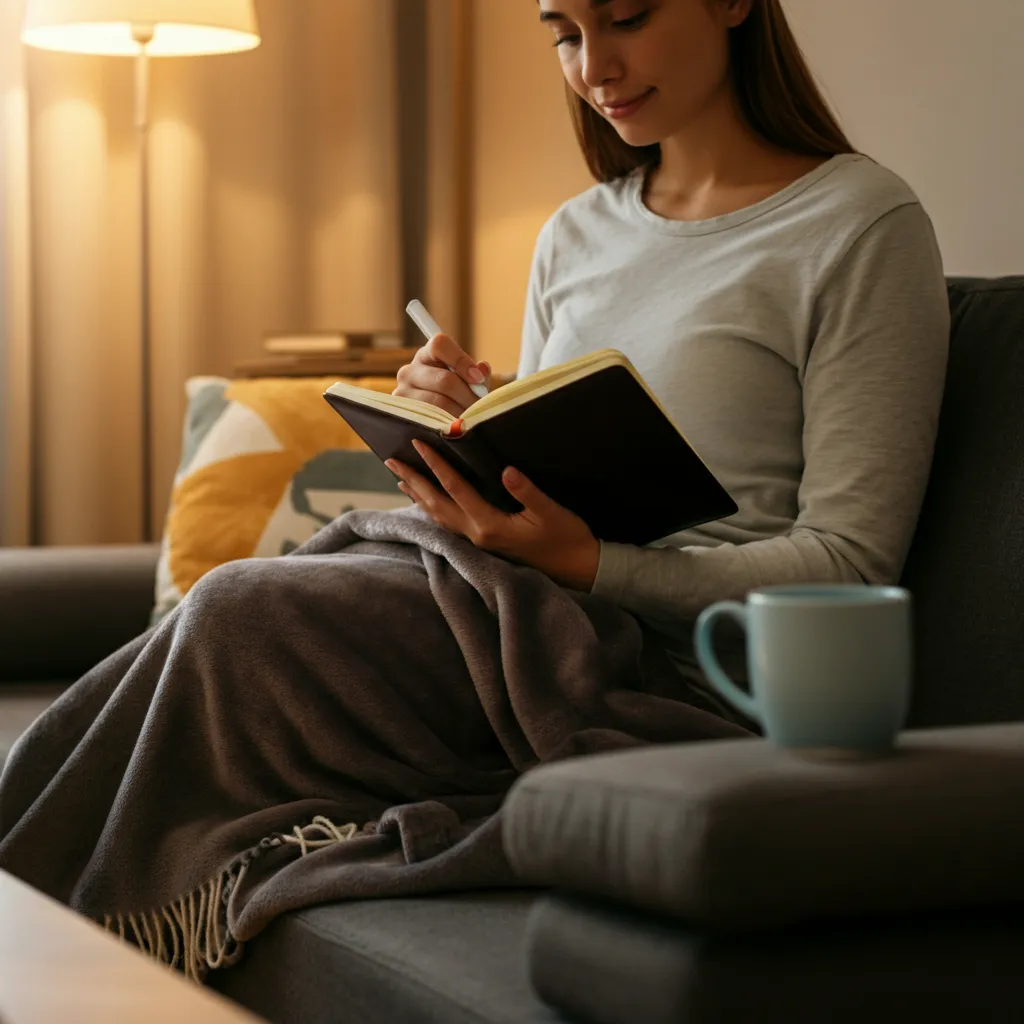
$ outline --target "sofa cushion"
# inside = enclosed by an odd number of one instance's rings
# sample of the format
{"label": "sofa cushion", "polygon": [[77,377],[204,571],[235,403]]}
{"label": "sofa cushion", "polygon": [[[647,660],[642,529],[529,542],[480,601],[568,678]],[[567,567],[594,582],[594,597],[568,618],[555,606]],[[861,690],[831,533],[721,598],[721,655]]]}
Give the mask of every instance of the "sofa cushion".
{"label": "sofa cushion", "polygon": [[329,904],[285,915],[249,944],[239,965],[211,975],[211,985],[275,1024],[294,1022],[353,1024],[375,1021],[409,1024],[554,1024],[562,1019],[539,1000],[527,982],[524,939],[528,915],[537,894],[515,891]]}
{"label": "sofa cushion", "polygon": [[949,284],[953,335],[939,433],[930,483],[902,582],[914,594],[916,666],[910,723],[918,727],[1024,719],[1024,406],[1024,277],[989,280],[952,280]]}
{"label": "sofa cushion", "polygon": [[[170,611],[204,573],[223,563],[241,558],[281,556],[298,547],[343,511],[355,508],[390,508],[408,505],[408,499],[398,490],[395,478],[321,395],[335,378],[272,378],[234,381],[218,377],[196,377],[185,383],[189,401],[183,433],[181,463],[175,478],[158,567],[153,623]],[[395,385],[392,378],[361,378],[356,383],[375,391],[391,391]]]}
{"label": "sofa cushion", "polygon": [[926,1021],[930,1024],[1024,1020],[1024,993],[1019,980],[1024,938],[1014,913],[989,911],[825,924],[751,936],[719,935],[582,898],[554,896],[539,900],[531,918],[527,941],[530,978],[539,994],[574,1020],[610,1024],[707,1024],[749,1021],[801,1024]]}
{"label": "sofa cushion", "polygon": [[904,733],[892,754],[872,757],[780,749],[765,740],[703,742],[568,760],[532,770],[517,781],[504,805],[503,842],[513,868],[527,883],[562,887],[719,930],[757,930],[817,919],[1024,901],[1024,727],[1023,723]]}

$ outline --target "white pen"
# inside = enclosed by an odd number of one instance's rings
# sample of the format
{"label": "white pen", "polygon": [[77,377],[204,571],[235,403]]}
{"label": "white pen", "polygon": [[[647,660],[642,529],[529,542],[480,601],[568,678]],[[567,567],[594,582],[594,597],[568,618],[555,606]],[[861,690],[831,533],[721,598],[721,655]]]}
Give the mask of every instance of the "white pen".
{"label": "white pen", "polygon": [[[444,333],[420,300],[414,299],[406,306],[406,312],[416,324],[427,339],[431,338],[435,335]],[[486,386],[482,384],[468,384],[471,391],[479,398],[485,397],[488,393]],[[448,366],[452,372],[456,372],[454,367]]]}

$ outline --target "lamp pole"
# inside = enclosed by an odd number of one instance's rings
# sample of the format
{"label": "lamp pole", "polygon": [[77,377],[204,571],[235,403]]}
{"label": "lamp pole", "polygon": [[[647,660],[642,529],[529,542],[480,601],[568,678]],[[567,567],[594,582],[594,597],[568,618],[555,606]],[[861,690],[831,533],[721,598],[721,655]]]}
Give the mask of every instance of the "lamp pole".
{"label": "lamp pole", "polygon": [[[139,164],[139,230],[140,236],[139,319],[141,474],[141,532],[143,541],[153,540],[153,456],[152,337],[150,251],[149,109],[150,59],[154,52],[161,57],[240,52],[261,44],[253,0],[21,0],[26,5],[22,35],[25,44],[58,51],[135,57],[135,122]],[[158,26],[175,26],[169,39],[154,42]]]}
{"label": "lamp pole", "polygon": [[139,318],[140,365],[141,507],[142,542],[150,542],[153,536],[152,513],[152,466],[151,333],[149,178],[149,114],[150,60],[148,48],[154,36],[154,27],[150,25],[132,25],[132,35],[139,48],[135,61],[135,125],[139,158],[139,219],[140,241]]}

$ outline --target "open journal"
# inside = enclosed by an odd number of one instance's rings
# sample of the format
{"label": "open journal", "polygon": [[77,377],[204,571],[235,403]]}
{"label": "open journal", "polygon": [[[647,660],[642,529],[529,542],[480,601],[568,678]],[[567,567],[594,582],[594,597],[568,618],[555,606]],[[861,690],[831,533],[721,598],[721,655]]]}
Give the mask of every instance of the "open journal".
{"label": "open journal", "polygon": [[490,502],[509,514],[522,508],[500,481],[504,467],[515,466],[551,498],[582,517],[598,539],[642,545],[689,527],[734,514],[738,507],[683,436],[627,358],[616,350],[604,349],[512,382],[489,393],[456,417],[432,404],[367,390],[342,382],[332,385],[323,396],[381,459],[398,458],[431,480],[435,478],[411,446],[414,439],[425,441],[447,460]]}

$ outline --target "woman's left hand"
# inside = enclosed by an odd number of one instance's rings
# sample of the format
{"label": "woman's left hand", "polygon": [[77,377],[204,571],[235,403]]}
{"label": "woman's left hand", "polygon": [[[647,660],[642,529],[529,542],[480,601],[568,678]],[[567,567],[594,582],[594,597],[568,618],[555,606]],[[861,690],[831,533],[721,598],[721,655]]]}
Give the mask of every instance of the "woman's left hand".
{"label": "woman's left hand", "polygon": [[413,445],[444,488],[443,493],[409,466],[396,460],[387,460],[386,465],[400,480],[400,488],[438,524],[465,537],[478,547],[540,570],[562,586],[589,592],[596,577],[600,552],[600,543],[583,520],[548,497],[511,466],[505,470],[502,478],[506,489],[525,507],[518,514],[508,514],[491,505],[440,456],[425,444],[414,440]]}

